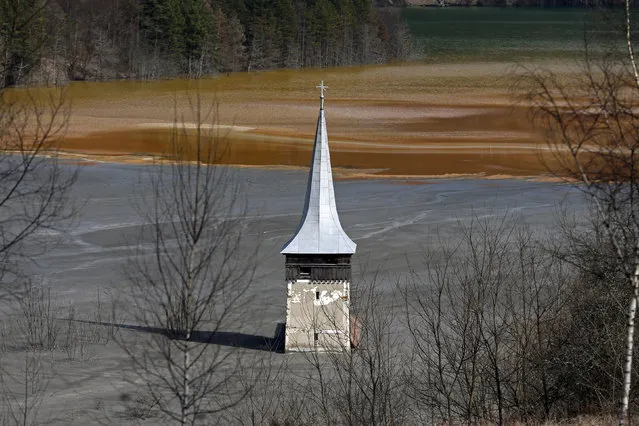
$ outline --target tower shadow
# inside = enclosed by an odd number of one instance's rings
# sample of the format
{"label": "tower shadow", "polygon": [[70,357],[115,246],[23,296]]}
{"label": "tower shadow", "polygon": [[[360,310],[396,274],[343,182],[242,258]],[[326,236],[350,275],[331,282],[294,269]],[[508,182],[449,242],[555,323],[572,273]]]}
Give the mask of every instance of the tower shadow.
{"label": "tower shadow", "polygon": [[[284,353],[284,337],[285,327],[284,323],[277,323],[273,337],[226,331],[197,331],[193,332],[189,341],[200,343],[262,351],[278,353]],[[159,327],[141,326],[141,325],[80,320],[73,320],[74,322],[136,331],[146,333],[163,335],[171,339],[180,340],[185,340],[175,335],[171,330]]]}

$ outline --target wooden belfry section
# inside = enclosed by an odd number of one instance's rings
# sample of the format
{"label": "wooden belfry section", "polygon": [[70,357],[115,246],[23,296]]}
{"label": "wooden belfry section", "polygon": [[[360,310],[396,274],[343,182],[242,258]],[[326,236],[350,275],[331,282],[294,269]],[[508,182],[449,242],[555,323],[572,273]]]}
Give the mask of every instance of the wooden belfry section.
{"label": "wooden belfry section", "polygon": [[350,314],[351,256],[356,252],[356,245],[342,229],[336,207],[324,110],[324,91],[327,87],[322,83],[317,87],[321,90],[319,115],[302,219],[296,233],[285,245],[281,252],[286,256],[287,310],[285,338],[285,351],[350,351]]}

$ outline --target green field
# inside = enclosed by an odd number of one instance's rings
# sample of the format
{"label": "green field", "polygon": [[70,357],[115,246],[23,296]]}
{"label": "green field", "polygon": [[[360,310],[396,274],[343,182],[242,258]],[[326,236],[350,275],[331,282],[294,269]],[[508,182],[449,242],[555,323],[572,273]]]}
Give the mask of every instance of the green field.
{"label": "green field", "polygon": [[612,46],[623,47],[622,34],[618,29],[620,15],[582,9],[550,9],[481,7],[463,8],[450,7],[446,8],[421,8],[414,7],[403,10],[404,17],[414,37],[419,55],[429,62],[451,62],[483,60],[488,61],[521,61],[556,58],[579,58],[584,50],[584,34],[588,35],[590,46],[596,46],[598,51],[609,50]]}

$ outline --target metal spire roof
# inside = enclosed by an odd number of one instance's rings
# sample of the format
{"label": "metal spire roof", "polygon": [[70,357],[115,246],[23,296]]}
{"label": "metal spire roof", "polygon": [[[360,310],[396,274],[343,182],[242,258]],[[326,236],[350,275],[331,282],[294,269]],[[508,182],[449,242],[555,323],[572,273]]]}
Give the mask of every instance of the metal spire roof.
{"label": "metal spire roof", "polygon": [[341,226],[335,202],[330,156],[324,111],[324,89],[328,87],[322,83],[317,88],[321,89],[320,104],[320,110],[315,138],[313,158],[310,169],[304,208],[302,219],[295,235],[286,243],[281,251],[282,254],[353,254],[356,250],[356,244],[350,239]]}

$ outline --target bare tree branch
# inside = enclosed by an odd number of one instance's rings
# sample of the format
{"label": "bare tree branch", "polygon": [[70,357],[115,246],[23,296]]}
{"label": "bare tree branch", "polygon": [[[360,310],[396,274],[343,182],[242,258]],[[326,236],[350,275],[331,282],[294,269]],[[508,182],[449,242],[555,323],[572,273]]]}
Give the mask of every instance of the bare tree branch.
{"label": "bare tree branch", "polygon": [[70,198],[70,190],[77,178],[77,170],[63,169],[57,156],[57,141],[64,136],[70,112],[65,91],[53,92],[41,99],[30,93],[24,99],[3,91],[0,96],[0,280],[5,290],[10,290],[7,286],[16,280],[21,274],[20,262],[33,258],[33,253],[25,252],[24,243],[33,235],[47,229],[54,229],[65,226],[77,211]]}
{"label": "bare tree branch", "polygon": [[[205,106],[199,94],[188,96],[190,117],[176,117],[166,162],[160,162],[149,172],[150,188],[149,200],[142,202],[144,219],[147,225],[142,231],[140,247],[129,265],[127,274],[132,287],[133,319],[151,332],[137,346],[125,338],[120,343],[133,361],[137,373],[154,403],[165,416],[181,424],[193,424],[236,404],[246,396],[247,389],[232,385],[243,365],[239,350],[212,344],[215,334],[239,325],[240,314],[246,307],[247,291],[255,276],[257,242],[250,239],[246,217],[247,209],[241,186],[232,168],[217,165],[225,148],[224,141],[214,126],[207,126],[217,118],[217,105]],[[185,125],[187,118],[196,123],[195,131],[190,132]]]}

